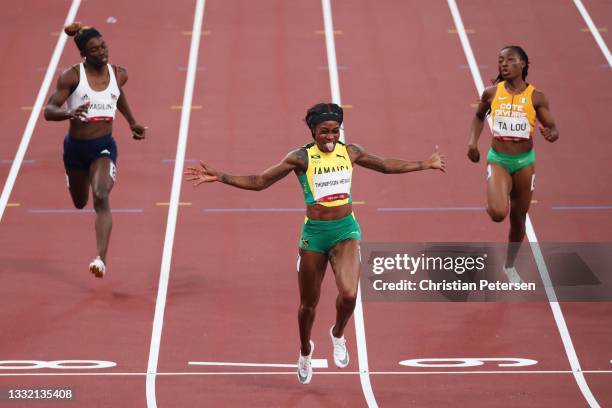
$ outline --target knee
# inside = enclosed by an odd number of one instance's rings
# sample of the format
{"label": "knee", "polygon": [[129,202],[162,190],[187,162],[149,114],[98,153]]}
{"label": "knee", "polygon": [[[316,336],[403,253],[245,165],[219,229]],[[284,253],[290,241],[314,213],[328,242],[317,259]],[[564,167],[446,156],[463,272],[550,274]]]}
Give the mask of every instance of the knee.
{"label": "knee", "polygon": [[508,213],[508,211],[506,208],[502,208],[488,207],[487,212],[492,221],[497,222],[502,222],[506,217]]}
{"label": "knee", "polygon": [[73,200],[73,205],[74,203],[75,208],[79,209],[83,209],[86,205],[87,204],[87,200],[86,199],[84,200]]}
{"label": "knee", "polygon": [[299,314],[304,315],[314,315],[316,308],[316,303],[301,303],[299,307]]}
{"label": "knee", "polygon": [[344,306],[353,307],[355,306],[356,302],[356,291],[341,291],[339,295],[339,299]]}
{"label": "knee", "polygon": [[93,194],[94,206],[97,209],[102,209],[108,207],[109,190],[101,188],[97,188],[92,191]]}

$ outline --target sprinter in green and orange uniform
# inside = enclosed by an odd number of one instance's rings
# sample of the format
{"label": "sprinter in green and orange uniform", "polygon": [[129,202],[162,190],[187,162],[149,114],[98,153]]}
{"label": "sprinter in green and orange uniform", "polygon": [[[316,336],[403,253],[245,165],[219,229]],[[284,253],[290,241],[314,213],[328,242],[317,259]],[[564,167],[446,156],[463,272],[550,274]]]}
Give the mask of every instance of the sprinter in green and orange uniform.
{"label": "sprinter in green and orange uniform", "polygon": [[298,276],[300,299],[298,318],[301,347],[297,373],[300,383],[308,384],[312,376],[311,358],[315,345],[310,339],[322,282],[327,264],[331,263],[339,293],[336,302],[336,322],[330,329],[335,364],[340,368],[348,366],[349,358],[343,334],[346,325],[355,308],[359,274],[359,241],[362,233],[353,214],[351,193],[352,169],[354,164],[384,173],[402,173],[430,169],[445,170],[444,158],[436,149],[429,159],[422,161],[408,161],[396,159],[384,159],[371,154],[358,145],[340,143],[340,127],[343,121],[343,111],[339,105],[321,102],[308,110],[305,120],[315,141],[291,152],[278,164],[256,175],[244,176],[233,176],[214,169],[201,162],[200,168],[188,168],[185,173],[188,180],[198,184],[218,181],[241,189],[258,190],[265,189],[292,172],[296,174],[303,190],[306,206],[306,216],[299,245]]}
{"label": "sprinter in green and orange uniform", "polygon": [[510,212],[510,222],[509,243],[504,269],[509,281],[518,283],[522,281],[514,266],[519,247],[525,235],[526,215],[530,206],[535,180],[535,155],[533,146],[536,118],[539,123],[539,131],[548,142],[555,142],[560,134],[550,113],[548,100],[544,94],[526,81],[529,65],[528,56],[522,48],[517,46],[508,46],[501,49],[498,60],[499,73],[493,85],[485,90],[471,124],[468,156],[471,161],[478,162],[480,158],[478,142],[487,115],[491,115],[493,140],[487,156],[487,212],[493,221],[502,222]]}

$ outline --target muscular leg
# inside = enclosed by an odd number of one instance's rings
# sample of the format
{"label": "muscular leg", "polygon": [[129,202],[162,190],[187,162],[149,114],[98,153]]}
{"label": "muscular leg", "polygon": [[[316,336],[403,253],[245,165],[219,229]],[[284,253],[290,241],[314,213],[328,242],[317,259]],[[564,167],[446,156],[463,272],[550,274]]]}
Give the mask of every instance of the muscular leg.
{"label": "muscular leg", "polygon": [[488,163],[487,166],[488,173],[487,182],[487,212],[492,220],[496,222],[500,222],[504,220],[508,214],[508,204],[510,192],[512,189],[512,178],[506,169],[502,166],[496,163]]}
{"label": "muscular leg", "polygon": [[84,208],[87,203],[89,194],[89,172],[82,170],[67,170],[67,174],[70,194],[74,205],[78,210]]}
{"label": "muscular leg", "polygon": [[343,336],[343,332],[355,308],[359,277],[359,241],[355,239],[350,239],[337,243],[330,252],[330,261],[335,277],[337,287],[339,292],[336,302],[336,322],[333,331],[334,337],[339,338]]}
{"label": "muscular leg", "polygon": [[98,254],[103,261],[106,262],[106,256],[110,235],[112,228],[112,218],[109,203],[109,195],[115,182],[111,176],[111,165],[114,169],[114,165],[110,159],[106,157],[100,157],[90,165],[90,172],[92,192],[94,203],[94,208],[96,213],[95,228]]}
{"label": "muscular leg", "polygon": [[299,253],[300,257],[298,277],[300,296],[300,304],[298,312],[298,320],[301,348],[301,353],[303,356],[310,354],[310,343],[311,331],[315,317],[315,312],[320,296],[320,291],[327,264],[328,258],[326,254],[320,252],[305,250],[300,248]]}
{"label": "muscular leg", "polygon": [[510,218],[510,222],[509,243],[505,267],[513,267],[516,259],[520,245],[524,238],[525,234],[525,226],[526,216],[529,209],[532,197],[532,179],[534,172],[533,164],[518,171],[512,175],[512,190],[510,196],[511,203]]}

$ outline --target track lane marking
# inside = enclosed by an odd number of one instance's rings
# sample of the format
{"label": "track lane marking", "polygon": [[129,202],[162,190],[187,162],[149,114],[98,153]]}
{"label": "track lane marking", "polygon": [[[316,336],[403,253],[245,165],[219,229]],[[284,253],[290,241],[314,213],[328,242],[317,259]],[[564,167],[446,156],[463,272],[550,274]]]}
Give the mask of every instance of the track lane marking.
{"label": "track lane marking", "polygon": [[[180,105],[173,105],[169,108],[172,110],[182,110],[184,106]],[[194,110],[198,110],[203,108],[203,105],[191,105],[190,109]]]}
{"label": "track lane marking", "polygon": [[555,210],[608,210],[612,209],[612,205],[583,205],[569,206],[565,205],[567,206],[553,206],[552,209]]}
{"label": "track lane marking", "polygon": [[302,207],[297,207],[293,208],[206,208],[201,211],[207,212],[216,213],[225,213],[248,212],[305,212],[305,209]]}
{"label": "track lane marking", "polygon": [[[527,235],[536,263],[541,278],[544,284],[550,307],[572,370],[574,377],[579,388],[590,407],[595,408],[600,406],[591,391],[584,376],[575,350],[561,309],[551,282],[549,273],[539,246],[538,240],[529,216],[527,213],[526,220],[526,225]],[[484,92],[485,87],[476,62],[471,45],[467,36],[460,13],[455,0],[447,0],[450,11],[456,27],[459,33],[460,42],[469,65],[471,73],[479,95]],[[491,129],[491,120],[489,116],[488,123]],[[581,0],[573,0],[578,2]]]}
{"label": "track lane marking", "polygon": [[[206,208],[202,209],[203,212],[218,213],[228,213],[251,212],[305,212],[304,207],[265,207],[243,208],[239,208],[226,207],[222,208]],[[366,201],[353,201],[352,204],[355,205],[366,205]]]}
{"label": "track lane marking", "polygon": [[[0,160],[0,164],[10,164],[14,163],[14,160],[2,159],[4,160]],[[33,159],[23,159],[22,162],[22,164],[31,164],[35,162],[35,160]]]}
{"label": "track lane marking", "polygon": [[[370,371],[369,375],[489,375],[512,374],[563,375],[573,374],[575,372],[568,370],[480,370],[465,371],[457,370],[455,371]],[[0,373],[0,377],[26,377],[55,376],[59,377],[66,376],[148,376],[147,372],[73,372],[51,373]],[[156,376],[198,376],[251,375],[286,375],[295,376],[295,370],[289,371],[248,371],[232,372],[228,371],[206,372],[157,372]],[[361,375],[361,371],[319,371],[316,375]],[[601,374],[603,375],[612,374],[612,370],[585,370],[580,373],[587,374]]]}
{"label": "track lane marking", "polygon": [[484,357],[477,358],[469,357],[467,358],[421,358],[404,360],[399,362],[399,365],[411,367],[449,368],[470,367],[481,366],[488,362],[495,363],[500,367],[516,367],[529,366],[538,364],[537,360],[524,358]]}
{"label": "track lane marking", "polygon": [[485,207],[384,207],[380,208],[377,208],[377,211],[384,212],[433,212],[456,211],[485,211]]}
{"label": "track lane marking", "polygon": [[[35,208],[33,209],[28,209],[27,212],[34,214],[84,214],[93,213],[96,211],[92,208],[77,209],[75,208],[54,208],[56,209],[49,208]],[[143,213],[145,209],[139,208],[115,208],[110,210],[113,214],[118,213]]]}
{"label": "track lane marking", "polygon": [[[156,202],[155,206],[168,206],[172,203],[166,202]],[[192,204],[192,202],[179,202],[178,205],[181,206],[191,206]]]}
{"label": "track lane marking", "polygon": [[[326,30],[316,30],[314,33],[318,35],[324,35],[326,34]],[[344,34],[343,30],[334,30],[333,33],[335,35],[342,35]],[[327,70],[327,67],[326,68]]]}
{"label": "track lane marking", "polygon": [[[598,26],[597,31],[602,32],[608,32],[608,28],[604,27],[599,27]],[[583,27],[585,28],[581,28],[580,31],[586,33],[590,32],[590,29],[587,27]]]}
{"label": "track lane marking", "polygon": [[[361,298],[361,289],[358,282],[356,301],[356,305],[354,311],[354,319],[356,334],[356,338],[361,387],[368,407],[373,408],[377,408],[378,405],[374,395],[369,376],[369,371],[363,309]],[[339,83],[337,60],[336,56],[334,34],[332,13],[330,0],[322,0],[323,13],[327,56],[332,102],[342,106]],[[340,140],[345,143],[344,127],[340,127]]]}
{"label": "track lane marking", "polygon": [[[190,36],[192,35],[194,31],[182,31],[181,34],[186,36]],[[211,34],[211,32],[206,30],[202,31],[200,33],[201,36],[207,36]]]}
{"label": "track lane marking", "polygon": [[[11,193],[33,133],[37,121],[39,117],[47,94],[55,73],[68,36],[62,31],[58,39],[45,75],[29,117],[26,127],[22,135],[22,138],[14,158],[6,181],[0,197],[0,221],[1,221]],[[73,0],[66,17],[64,26],[74,21],[78,10],[80,6],[81,0]]]}
{"label": "track lane marking", "polygon": [[[287,368],[297,368],[297,364],[287,364],[265,363],[249,363],[227,362],[202,362],[190,361],[187,365],[206,366],[218,366],[241,367],[264,367]],[[312,367],[315,368],[328,368],[328,364],[327,359],[311,359]]]}
{"label": "track lane marking", "polygon": [[[160,276],[153,323],[146,379],[146,399],[148,408],[157,408],[156,399],[155,384],[163,324],[168,284],[179,203],[185,156],[191,109],[188,109],[192,104],[200,40],[202,36],[192,34],[190,47],[183,102],[181,112],[181,116],[171,193],[161,265]],[[201,32],[202,23],[204,12],[205,0],[197,0],[194,15],[194,19],[192,32]]]}
{"label": "track lane marking", "polygon": [[600,32],[594,23],[585,7],[584,6],[581,0],[573,0],[574,3],[582,17],[586,23],[590,31],[601,51],[607,61],[610,68],[612,68],[612,55],[601,35]]}
{"label": "track lane marking", "polygon": [[[468,34],[475,34],[476,32],[476,30],[468,28],[466,28],[465,31]],[[450,34],[458,34],[458,30],[449,28],[447,31]]]}

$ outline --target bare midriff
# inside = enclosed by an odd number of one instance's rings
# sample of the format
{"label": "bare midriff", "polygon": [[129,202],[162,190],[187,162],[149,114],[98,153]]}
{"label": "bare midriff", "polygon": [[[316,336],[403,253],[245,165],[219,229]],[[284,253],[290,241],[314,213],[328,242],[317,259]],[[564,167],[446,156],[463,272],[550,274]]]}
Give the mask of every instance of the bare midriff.
{"label": "bare midriff", "polygon": [[334,207],[329,207],[318,204],[311,205],[307,206],[306,212],[306,216],[310,219],[315,220],[327,221],[340,219],[345,217],[349,215],[353,212],[351,202],[343,205]]}
{"label": "bare midriff", "polygon": [[492,145],[493,150],[499,153],[510,154],[517,154],[526,153],[533,149],[533,141],[531,137],[527,140],[500,140],[496,138],[493,138]]}
{"label": "bare midriff", "polygon": [[69,132],[70,136],[75,139],[84,140],[89,140],[93,139],[110,134],[112,131],[112,122],[83,122],[77,119],[78,120],[71,120],[70,123]]}

